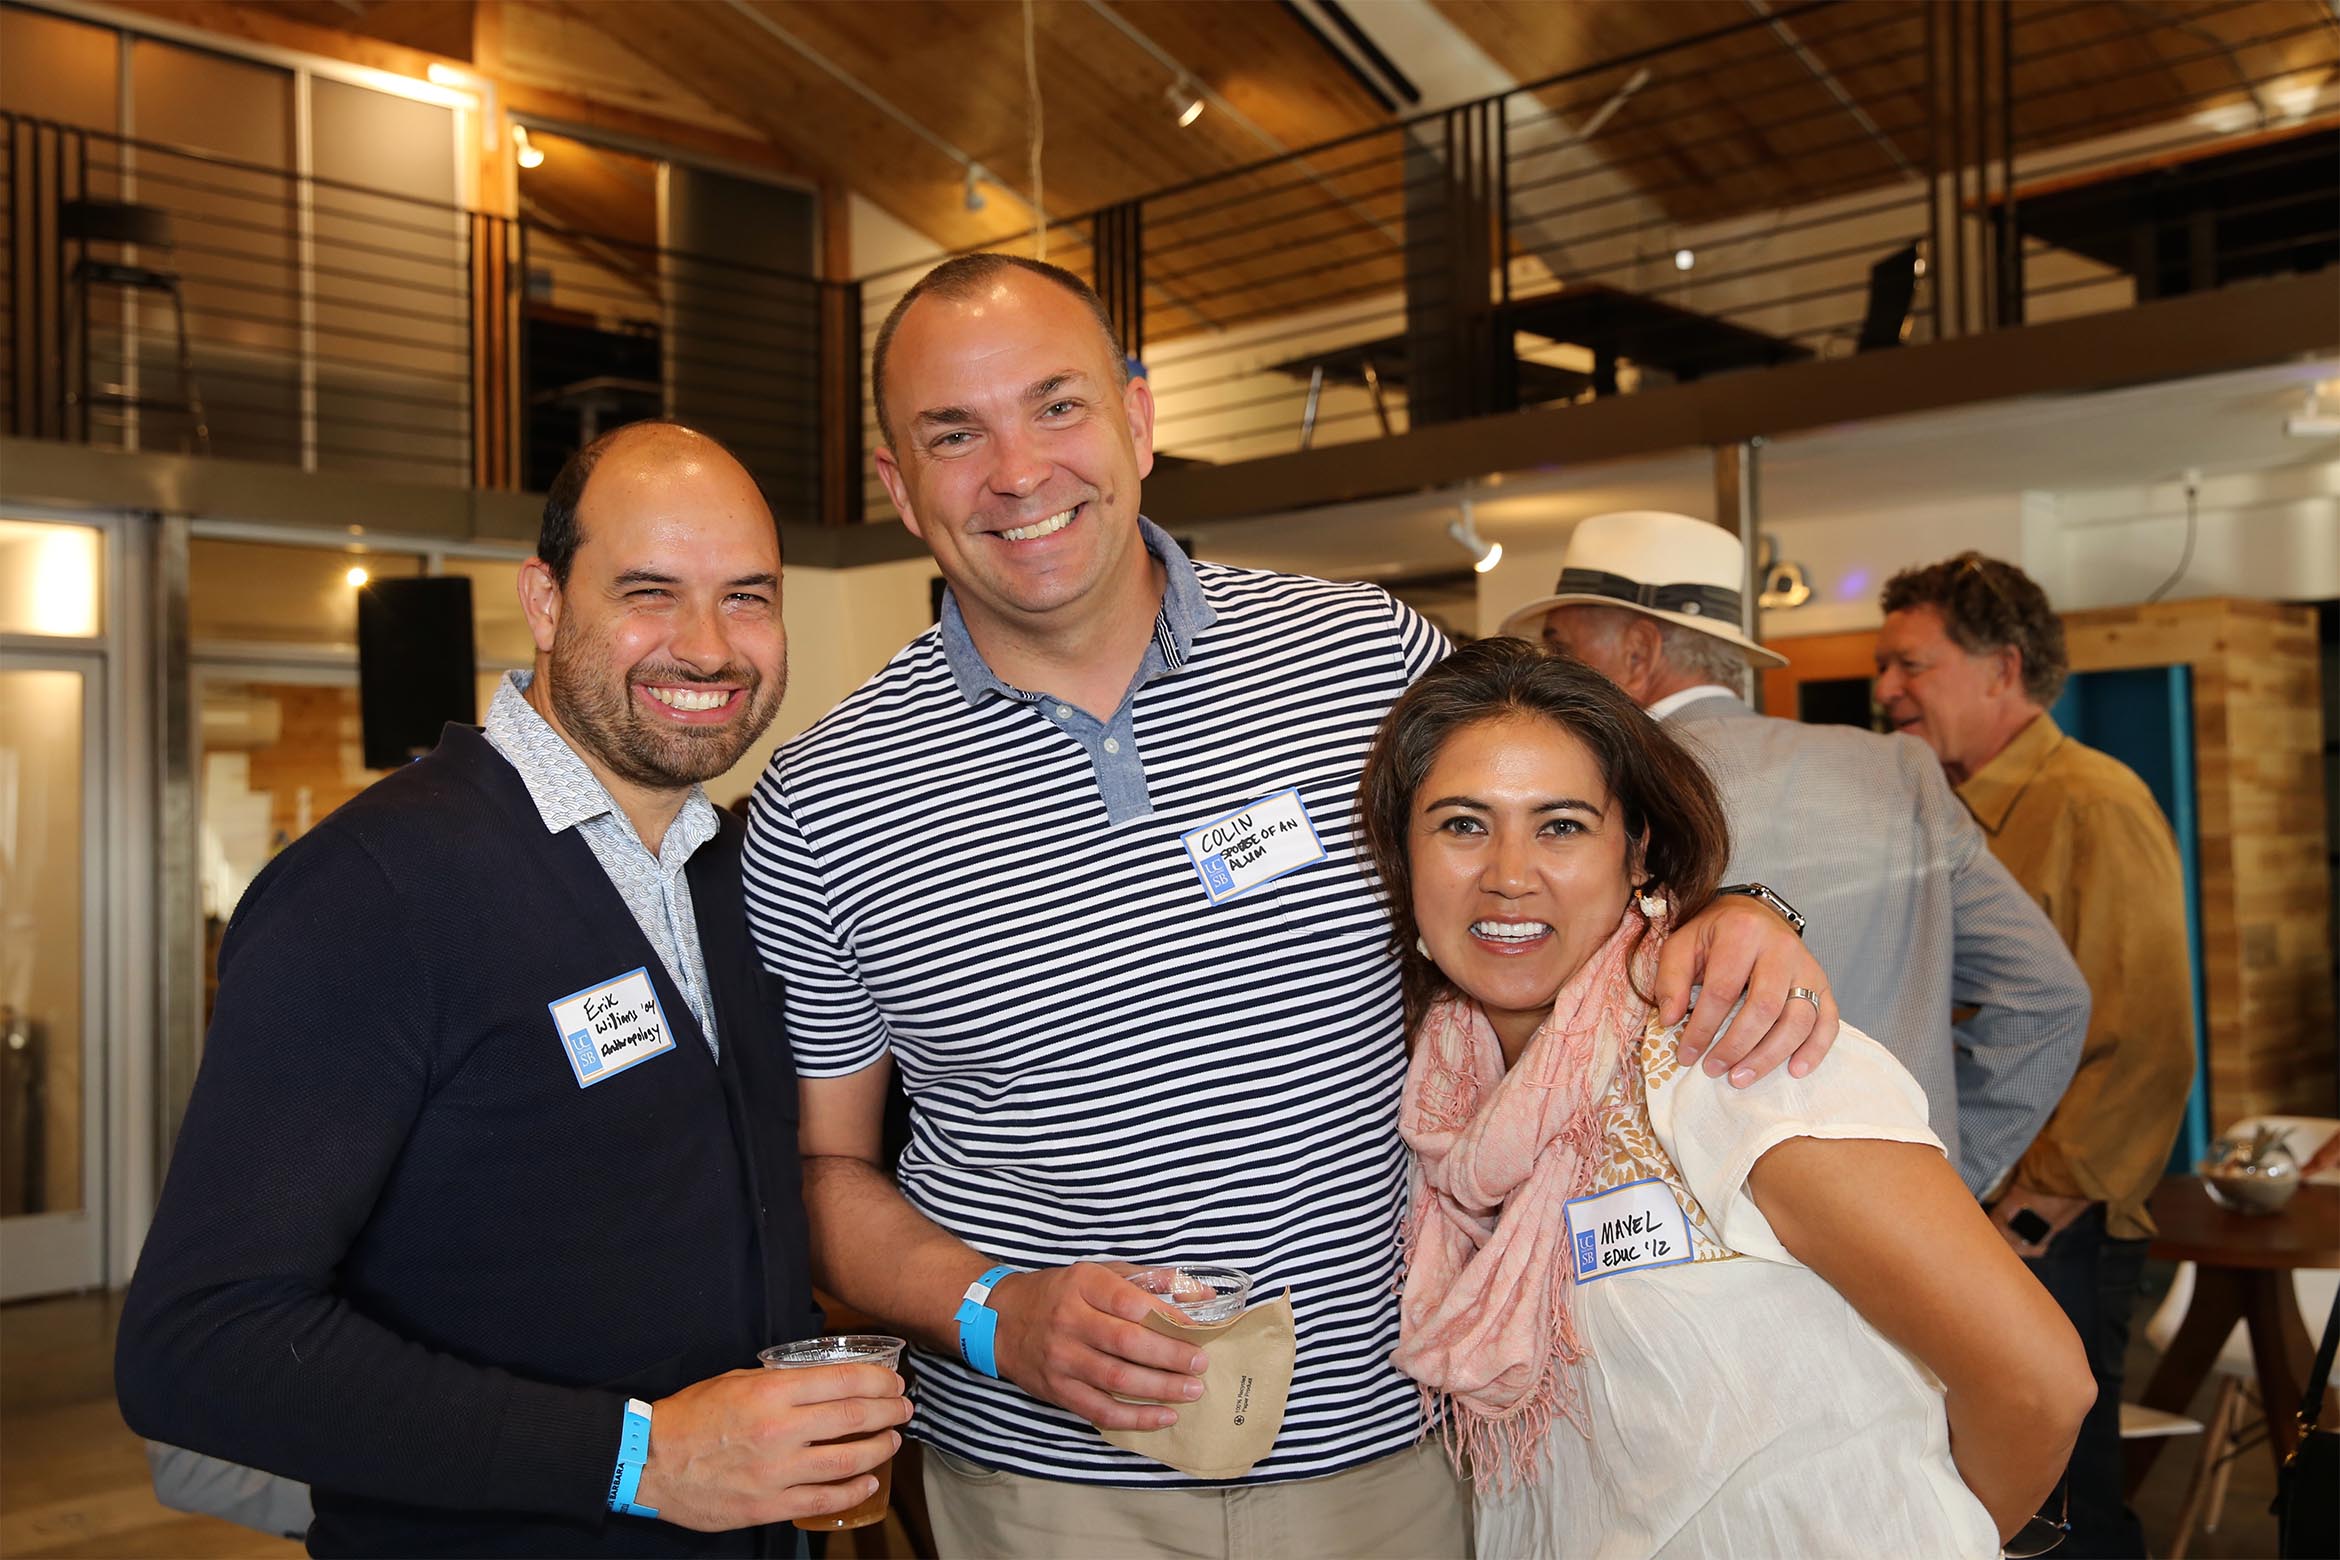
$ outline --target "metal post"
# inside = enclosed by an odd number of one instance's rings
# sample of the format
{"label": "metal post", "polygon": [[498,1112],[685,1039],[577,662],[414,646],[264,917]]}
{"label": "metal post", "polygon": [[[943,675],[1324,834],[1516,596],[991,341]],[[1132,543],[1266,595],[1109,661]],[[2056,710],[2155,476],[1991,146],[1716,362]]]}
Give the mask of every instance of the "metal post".
{"label": "metal post", "polygon": [[10,434],[26,436],[27,384],[22,368],[25,342],[22,325],[12,323],[32,319],[34,311],[21,304],[19,292],[25,266],[19,248],[19,213],[25,193],[18,175],[18,157],[23,129],[17,119],[0,120],[5,126],[5,168],[0,170],[0,188],[5,190],[4,241],[8,267],[8,279],[5,311],[12,324],[9,346],[7,371],[10,385]]}
{"label": "metal post", "polygon": [[[1743,548],[1741,628],[1749,640],[1760,642],[1759,582],[1756,574],[1759,551],[1758,440],[1714,447],[1716,522],[1739,537]],[[1752,708],[1762,711],[1762,680],[1750,665],[1744,694]]]}
{"label": "metal post", "polygon": [[1951,179],[1950,216],[1955,263],[1946,268],[1945,282],[1955,290],[1953,301],[1956,335],[1968,334],[1967,281],[1970,224],[1965,211],[1966,179],[1962,128],[1964,91],[1964,51],[1961,21],[1954,7],[1944,6],[1943,10],[1947,50],[1947,142]]}
{"label": "metal post", "polygon": [[1946,340],[1945,283],[1950,265],[1943,244],[1942,206],[1943,142],[1943,57],[1940,7],[1928,7],[1924,14],[1928,168],[1927,172],[1929,300],[1932,317],[1932,340]]}
{"label": "metal post", "polygon": [[[1496,261],[1500,271],[1500,302],[1507,307],[1512,301],[1513,280],[1510,267],[1512,255],[1511,216],[1509,201],[1508,95],[1496,101],[1493,107],[1496,143],[1493,191],[1496,210],[1497,244]],[[1517,406],[1515,395],[1505,409]],[[1503,355],[1508,361],[1512,356],[1507,349]]]}
{"label": "metal post", "polygon": [[311,73],[305,68],[294,71],[295,107],[295,167],[293,176],[296,264],[297,353],[300,461],[303,471],[314,472],[318,466],[319,422],[317,261]]}
{"label": "metal post", "polygon": [[1995,328],[1997,322],[1996,273],[1996,212],[1992,206],[1989,175],[1990,93],[1988,10],[1985,0],[1972,0],[1967,9],[1972,31],[1972,64],[1974,81],[1972,155],[1976,193],[1978,276],[1979,285],[1977,327],[1981,332]]}
{"label": "metal post", "polygon": [[156,627],[153,641],[157,767],[158,900],[156,917],[161,971],[154,1165],[166,1164],[191,1091],[202,1042],[205,939],[198,876],[200,805],[195,772],[198,722],[189,650],[190,522],[183,516],[165,516],[153,525],[152,573]]}

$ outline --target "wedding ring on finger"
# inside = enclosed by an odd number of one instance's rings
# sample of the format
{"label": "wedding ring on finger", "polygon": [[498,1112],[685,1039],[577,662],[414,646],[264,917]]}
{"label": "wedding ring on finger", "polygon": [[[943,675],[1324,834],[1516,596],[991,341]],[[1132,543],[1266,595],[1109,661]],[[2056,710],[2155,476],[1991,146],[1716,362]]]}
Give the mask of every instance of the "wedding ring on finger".
{"label": "wedding ring on finger", "polygon": [[1810,988],[1795,986],[1790,988],[1787,994],[1789,1000],[1801,1000],[1811,1003],[1816,1019],[1822,1014],[1820,993]]}

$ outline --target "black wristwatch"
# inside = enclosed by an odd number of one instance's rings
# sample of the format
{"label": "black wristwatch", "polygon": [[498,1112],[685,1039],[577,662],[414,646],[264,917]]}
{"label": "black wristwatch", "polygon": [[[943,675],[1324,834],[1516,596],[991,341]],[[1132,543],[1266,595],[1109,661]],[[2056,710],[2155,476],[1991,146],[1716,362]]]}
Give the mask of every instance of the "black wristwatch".
{"label": "black wristwatch", "polygon": [[1806,929],[1806,918],[1770,887],[1760,883],[1724,885],[1716,890],[1716,896],[1741,895],[1753,898],[1783,918],[1801,939]]}

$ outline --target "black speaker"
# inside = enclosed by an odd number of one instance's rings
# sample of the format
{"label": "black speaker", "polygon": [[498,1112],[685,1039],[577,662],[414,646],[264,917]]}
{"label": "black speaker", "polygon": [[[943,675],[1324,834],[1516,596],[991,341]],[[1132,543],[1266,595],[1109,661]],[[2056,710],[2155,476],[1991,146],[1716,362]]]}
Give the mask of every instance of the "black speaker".
{"label": "black speaker", "polygon": [[474,636],[469,577],[450,575],[375,579],[360,590],[358,631],[364,764],[371,769],[395,768],[436,747],[445,723],[477,724]]}

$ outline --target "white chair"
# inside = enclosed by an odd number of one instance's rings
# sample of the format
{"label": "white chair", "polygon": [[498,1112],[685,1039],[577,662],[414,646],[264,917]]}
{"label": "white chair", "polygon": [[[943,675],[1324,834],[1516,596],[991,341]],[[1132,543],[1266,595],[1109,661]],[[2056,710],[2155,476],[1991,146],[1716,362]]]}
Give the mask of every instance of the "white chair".
{"label": "white chair", "polygon": [[[2201,1454],[2169,1548],[2170,1560],[2181,1560],[2197,1519],[2204,1533],[2217,1531],[2233,1460],[2260,1429],[2266,1408],[2258,1402],[2256,1368],[2245,1325],[2238,1322],[2222,1345],[2212,1369],[2220,1384],[2207,1427],[2175,1415],[2165,1417],[2205,1431]],[[2254,1117],[2235,1123],[2223,1136],[2246,1139],[2265,1126],[2283,1130],[2286,1146],[2302,1165],[2340,1129],[2340,1118]],[[2191,1261],[2179,1263],[2167,1293],[2146,1326],[2147,1339],[2165,1353],[2187,1314],[2196,1285],[2196,1265]],[[2298,1269],[2292,1273],[2295,1301],[2312,1330],[2319,1328],[2340,1290],[2340,1269]],[[2131,1414],[2148,1415],[2156,1412],[2122,1404],[2122,1438],[2192,1433],[2186,1428],[2132,1429]],[[2340,1183],[2340,1166],[2312,1177],[2318,1183]]]}

